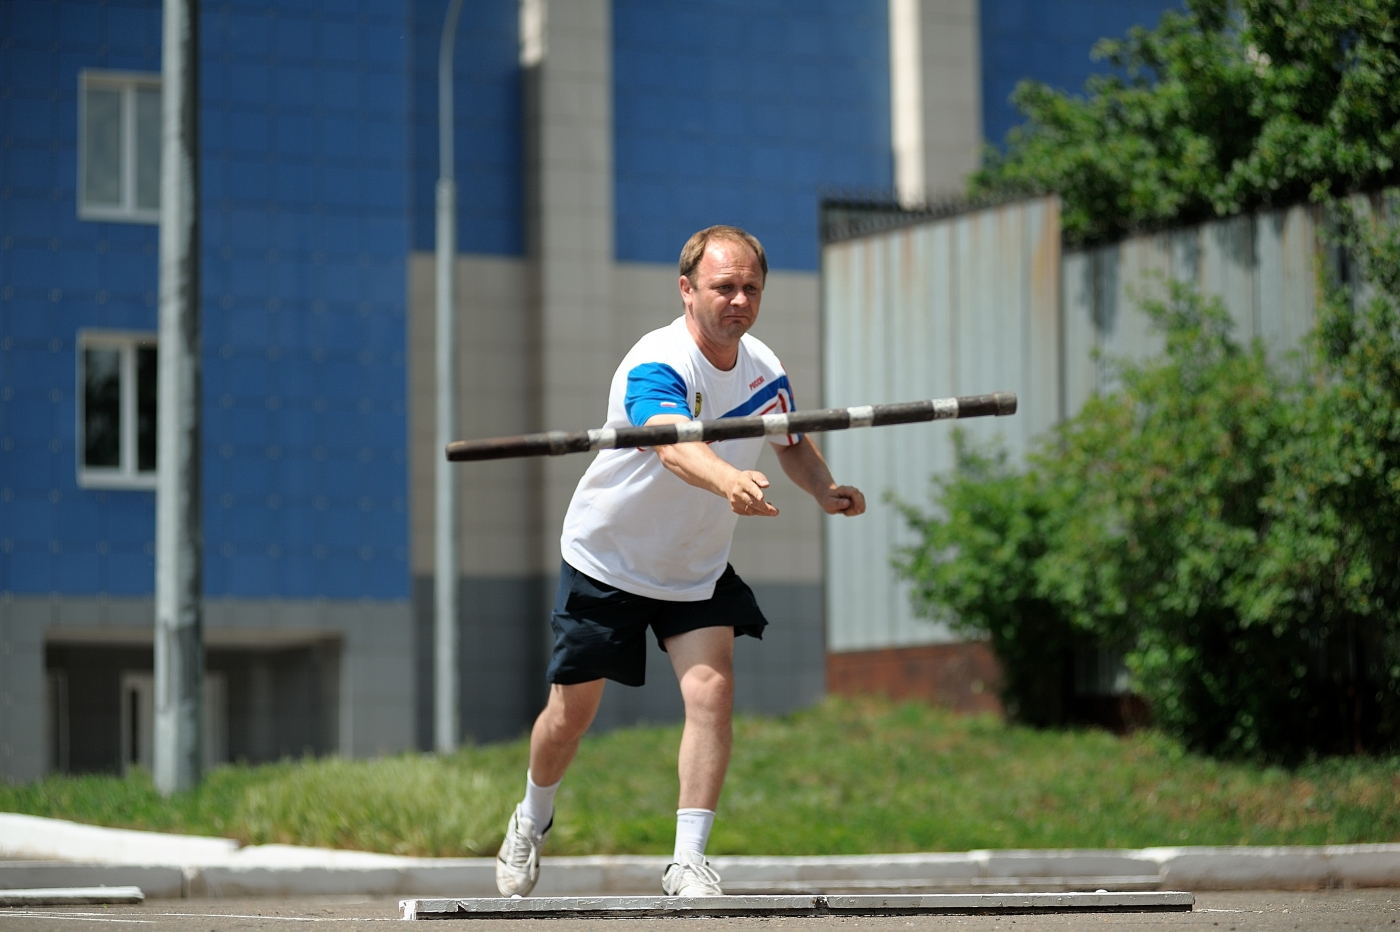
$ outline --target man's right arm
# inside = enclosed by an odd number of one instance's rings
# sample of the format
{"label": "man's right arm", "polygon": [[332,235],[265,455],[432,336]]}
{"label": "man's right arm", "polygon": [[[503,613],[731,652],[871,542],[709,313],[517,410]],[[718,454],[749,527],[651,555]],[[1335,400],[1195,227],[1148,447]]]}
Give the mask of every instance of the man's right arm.
{"label": "man's right arm", "polygon": [[[704,442],[689,442],[654,447],[654,451],[667,469],[690,485],[709,491],[726,499],[735,513],[744,516],[776,516],[780,511],[765,499],[763,490],[769,488],[769,480],[761,473],[754,470],[739,470],[718,456]],[[646,420],[646,426],[686,422],[687,416],[674,414],[657,414]]]}
{"label": "man's right arm", "polygon": [[[655,447],[655,452],[667,469],[689,484],[725,498],[735,513],[740,515],[775,516],[779,510],[764,500],[763,490],[768,487],[768,480],[761,472],[738,470],[718,456],[702,441]],[[628,418],[632,424],[656,425],[685,422],[691,419],[681,412],[688,411],[688,389],[682,376],[669,364],[658,362],[645,362],[633,367],[628,373],[624,404]]]}

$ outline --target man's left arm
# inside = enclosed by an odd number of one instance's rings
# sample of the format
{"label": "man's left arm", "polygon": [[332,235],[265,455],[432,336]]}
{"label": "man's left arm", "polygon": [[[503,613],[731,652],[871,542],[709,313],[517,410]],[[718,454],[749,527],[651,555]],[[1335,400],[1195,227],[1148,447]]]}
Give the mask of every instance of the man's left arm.
{"label": "man's left arm", "polygon": [[855,487],[836,484],[820,451],[808,436],[804,435],[796,444],[775,449],[780,464],[784,472],[791,480],[815,499],[826,513],[853,516],[861,515],[866,508],[864,495]]}

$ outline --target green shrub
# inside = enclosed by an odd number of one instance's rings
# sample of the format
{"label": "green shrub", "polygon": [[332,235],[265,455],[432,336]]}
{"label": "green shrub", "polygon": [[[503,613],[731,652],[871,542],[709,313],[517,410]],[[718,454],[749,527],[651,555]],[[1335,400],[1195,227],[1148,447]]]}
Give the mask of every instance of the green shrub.
{"label": "green shrub", "polygon": [[[1290,729],[1290,739],[1330,751],[1359,751],[1400,745],[1400,226],[1375,224],[1369,211],[1336,204],[1334,237],[1350,259],[1357,287],[1329,279],[1312,347],[1314,366],[1291,400],[1289,429],[1274,454],[1271,484],[1262,502],[1269,523],[1259,551],[1257,568],[1242,599],[1250,624],[1285,630],[1308,646],[1294,666],[1287,700],[1290,716],[1276,716],[1275,726]],[[1388,215],[1400,216],[1393,196]]]}
{"label": "green shrub", "polygon": [[910,504],[896,502],[908,522],[921,536],[922,544],[902,552],[897,568],[914,583],[911,592],[917,613],[929,617],[945,617],[960,633],[988,639],[1003,668],[1001,698],[1009,714],[1017,720],[1040,726],[1062,725],[1069,720],[1068,697],[1072,688],[1074,651],[1087,637],[1070,623],[1061,605],[1045,595],[1036,575],[1070,507],[1063,490],[1045,482],[1042,472],[1016,473],[1008,468],[1004,455],[993,456],[969,447],[961,430],[954,433],[957,468],[951,476],[933,478],[940,507],[936,514],[924,514]]}
{"label": "green shrub", "polygon": [[1329,287],[1302,377],[1290,383],[1270,372],[1260,347],[1241,348],[1230,336],[1230,321],[1220,306],[1177,285],[1166,304],[1144,304],[1167,338],[1162,358],[1120,367],[1121,389],[1095,398],[1044,442],[1019,476],[989,454],[962,450],[956,475],[937,481],[933,512],[904,507],[921,540],[899,560],[899,569],[913,581],[916,610],[935,617],[954,611],[963,630],[987,635],[1005,665],[1007,707],[1028,723],[1056,721],[1044,699],[1048,681],[1064,676],[1065,651],[1085,642],[1120,646],[1157,723],[1191,748],[1291,761],[1315,754],[1400,748],[1400,243],[1400,233],[1337,204],[1338,235],[1366,287]]}

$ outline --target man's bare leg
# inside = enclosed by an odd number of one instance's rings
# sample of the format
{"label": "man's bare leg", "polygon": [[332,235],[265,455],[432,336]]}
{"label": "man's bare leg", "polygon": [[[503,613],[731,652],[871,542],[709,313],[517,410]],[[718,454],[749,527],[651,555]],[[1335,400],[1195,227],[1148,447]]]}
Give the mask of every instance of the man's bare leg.
{"label": "man's bare leg", "polygon": [[669,894],[687,896],[720,895],[720,878],[703,858],[728,765],[732,746],[733,673],[732,668],[734,634],[732,627],[709,627],[668,638],[665,644],[680,685],[685,707],[685,721],[678,760],[680,791],[673,862],[663,876],[663,890]]}
{"label": "man's bare leg", "polygon": [[538,881],[540,851],[553,820],[554,795],[578,748],[581,739],[594,719],[603,693],[604,681],[600,680],[574,685],[551,685],[547,706],[537,718],[531,734],[530,760],[525,797],[511,816],[496,864],[497,887],[502,896],[528,895]]}
{"label": "man's bare leg", "polygon": [[577,752],[581,739],[593,721],[602,698],[605,680],[600,679],[579,684],[566,685],[552,684],[546,707],[537,718],[532,730],[530,746],[529,766],[531,778],[540,786],[557,784],[562,778]]}
{"label": "man's bare leg", "polygon": [[685,707],[685,721],[678,759],[680,786],[679,807],[713,810],[717,807],[732,749],[733,663],[734,636],[732,627],[706,627],[666,639],[666,647],[679,683]]}

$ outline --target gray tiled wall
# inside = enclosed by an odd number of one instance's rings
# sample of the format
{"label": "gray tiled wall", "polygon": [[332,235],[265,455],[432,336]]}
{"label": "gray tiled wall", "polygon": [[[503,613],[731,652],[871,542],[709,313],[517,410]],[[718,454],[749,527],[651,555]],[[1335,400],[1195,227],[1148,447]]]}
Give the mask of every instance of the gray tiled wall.
{"label": "gray tiled wall", "polygon": [[[408,749],[414,733],[414,640],[410,602],[317,600],[313,601],[214,599],[206,603],[205,624],[208,631],[239,628],[281,632],[307,631],[336,632],[343,649],[340,664],[341,719],[339,724],[340,752],[348,756],[362,757]],[[0,593],[0,780],[25,781],[41,777],[48,768],[45,725],[44,640],[46,629],[78,630],[91,629],[97,642],[104,627],[150,625],[155,612],[150,598],[19,597]]]}
{"label": "gray tiled wall", "polygon": [[[526,732],[545,699],[544,671],[547,660],[547,622],[546,581],[537,578],[465,578],[460,581],[459,669],[460,673],[459,719],[463,735],[478,743],[513,739]],[[433,748],[434,708],[433,633],[434,583],[431,577],[415,578],[417,747],[425,750]]]}
{"label": "gray tiled wall", "polygon": [[43,629],[54,609],[47,598],[16,599],[8,593],[0,595],[0,778],[18,781],[32,780],[42,775],[46,764],[44,713]]}

